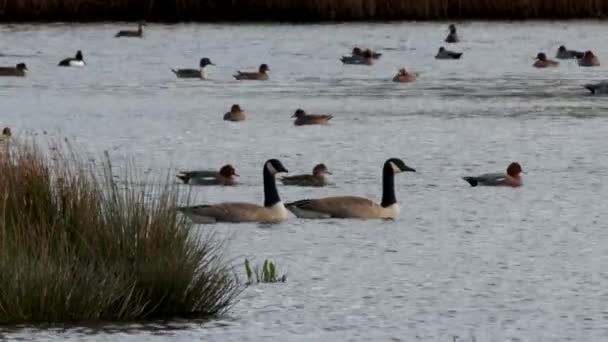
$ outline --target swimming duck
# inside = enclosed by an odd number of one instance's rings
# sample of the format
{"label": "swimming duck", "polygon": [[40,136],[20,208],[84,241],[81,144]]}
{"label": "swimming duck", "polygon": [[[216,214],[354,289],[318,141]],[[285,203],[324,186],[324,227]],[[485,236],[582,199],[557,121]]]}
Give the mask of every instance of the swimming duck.
{"label": "swimming duck", "polygon": [[135,31],[131,30],[122,30],[116,33],[115,37],[139,37],[139,38],[143,37],[143,28],[146,24],[145,22],[141,21],[138,24],[138,30]]}
{"label": "swimming duck", "polygon": [[207,223],[226,222],[238,223],[243,222],[278,223],[288,220],[288,213],[279,196],[276,185],[275,174],[282,172],[288,172],[279,160],[275,159],[271,159],[265,162],[263,169],[264,195],[264,206],[249,203],[233,202],[210,205],[202,205],[178,208],[178,210],[190,218],[193,222],[203,224]]}
{"label": "swimming duck", "polygon": [[219,172],[210,170],[198,171],[182,171],[176,177],[183,181],[184,184],[195,185],[223,185],[228,186],[237,184],[235,177],[238,177],[233,166],[229,164],[220,167]]}
{"label": "swimming duck", "polygon": [[17,76],[22,77],[26,75],[25,71],[28,70],[25,63],[20,63],[13,67],[0,67],[0,76]]}
{"label": "swimming duck", "polygon": [[283,177],[281,180],[284,185],[309,186],[321,187],[327,185],[327,179],[326,174],[332,174],[328,170],[325,164],[321,163],[322,164],[318,164],[313,168],[312,175],[306,174],[287,177]]}
{"label": "swimming duck", "polygon": [[58,63],[58,66],[62,66],[67,67],[77,66],[80,67],[85,65],[86,64],[83,59],[83,55],[81,51],[79,49],[76,53],[74,58],[66,58],[62,60]]}
{"label": "swimming duck", "polygon": [[537,68],[555,67],[559,65],[559,62],[553,60],[547,59],[546,54],[541,52],[537,54],[536,60],[533,66]]}
{"label": "swimming duck", "polygon": [[496,173],[484,174],[479,176],[469,177],[463,177],[464,180],[474,187],[478,185],[487,186],[503,186],[518,187],[523,185],[523,181],[520,174],[522,173],[522,168],[520,164],[516,162],[512,162],[508,167],[505,173]]}
{"label": "swimming duck", "polygon": [[450,24],[449,27],[449,33],[445,39],[445,42],[448,43],[455,43],[459,42],[459,38],[457,34],[456,26],[454,24]]}
{"label": "swimming duck", "polygon": [[320,114],[307,114],[303,109],[297,109],[292,117],[295,117],[294,125],[298,126],[305,125],[316,125],[314,124],[323,125],[328,124],[333,117],[332,115]]}
{"label": "swimming duck", "polygon": [[608,94],[608,81],[604,81],[594,84],[588,84],[584,85],[585,88],[591,91],[592,94]]}
{"label": "swimming duck", "polygon": [[372,51],[366,50],[361,55],[343,56],[342,56],[340,60],[341,60],[343,64],[360,65],[373,65],[373,56],[371,52]]}
{"label": "swimming duck", "polygon": [[236,78],[234,79],[241,80],[268,80],[269,78],[268,71],[270,71],[269,67],[265,64],[261,64],[259,67],[258,72],[245,72],[237,71],[237,74],[232,76]]}
{"label": "swimming duck", "polygon": [[393,77],[393,82],[400,82],[402,83],[415,81],[417,77],[416,73],[411,73],[407,72],[405,68],[401,68],[397,74]]}
{"label": "swimming duck", "polygon": [[200,59],[199,65],[199,69],[170,69],[178,78],[199,78],[204,80],[208,78],[207,77],[206,67],[210,65],[214,66],[215,64],[210,61],[210,59],[205,57]]}
{"label": "swimming duck", "polygon": [[437,59],[459,59],[462,55],[462,53],[452,52],[454,51],[447,50],[443,47],[440,47],[435,57]]}
{"label": "swimming duck", "polygon": [[223,119],[227,121],[242,121],[246,119],[246,113],[242,111],[239,105],[238,104],[234,104],[231,108],[229,112],[228,112],[224,115]]}
{"label": "swimming duck", "polygon": [[569,50],[563,45],[558,48],[558,50],[556,54],[556,58],[561,59],[575,59],[582,58],[584,54],[585,53],[573,50]]}
{"label": "swimming duck", "polygon": [[329,197],[317,199],[310,199],[302,200],[286,204],[287,209],[299,218],[347,218],[370,219],[378,218],[387,219],[395,219],[399,214],[399,208],[396,198],[394,188],[394,175],[405,171],[415,172],[415,169],[409,167],[401,160],[397,158],[391,158],[384,163],[383,170],[383,186],[382,201],[379,205],[368,199],[360,197],[350,196]]}
{"label": "swimming duck", "polygon": [[584,54],[582,58],[578,59],[578,65],[582,67],[587,67],[600,66],[600,63],[598,58],[596,57],[592,51],[588,50]]}
{"label": "swimming duck", "polygon": [[369,52],[372,58],[375,59],[379,59],[382,55],[382,53],[380,53],[373,51],[369,49],[362,49],[358,47],[354,47],[351,53],[352,56],[364,57],[365,52]]}

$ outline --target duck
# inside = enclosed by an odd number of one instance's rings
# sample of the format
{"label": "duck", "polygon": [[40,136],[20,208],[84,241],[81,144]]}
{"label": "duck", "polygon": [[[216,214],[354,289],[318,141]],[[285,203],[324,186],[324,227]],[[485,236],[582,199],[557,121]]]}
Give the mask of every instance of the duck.
{"label": "duck", "polygon": [[435,57],[437,59],[459,59],[462,55],[462,53],[450,51],[451,50],[447,50],[443,47],[440,47]]}
{"label": "duck", "polygon": [[238,184],[235,177],[239,176],[232,165],[228,164],[221,167],[219,171],[206,170],[192,171],[182,171],[176,177],[183,181],[184,184],[195,185],[220,185],[229,186]]}
{"label": "duck", "polygon": [[271,71],[270,70],[267,64],[261,64],[257,72],[245,72],[237,71],[237,74],[232,76],[236,79],[239,80],[268,80],[269,78],[268,71]]}
{"label": "duck", "polygon": [[588,89],[592,94],[608,94],[608,81],[604,81],[594,84],[588,84],[584,85],[584,88]]}
{"label": "duck", "polygon": [[138,21],[138,29],[134,31],[132,30],[122,30],[116,33],[115,37],[137,37],[142,38],[143,36],[143,26],[146,26],[146,23],[144,21],[140,21],[139,23]]}
{"label": "duck", "polygon": [[532,67],[534,67],[538,68],[555,67],[559,65],[559,62],[552,60],[548,59],[546,55],[546,54],[541,52],[537,54],[536,60]]}
{"label": "duck", "polygon": [[373,56],[370,50],[366,50],[360,55],[342,56],[340,60],[341,60],[343,64],[358,65],[373,65]]}
{"label": "duck", "polygon": [[332,115],[322,114],[308,114],[302,109],[297,109],[292,117],[295,117],[294,125],[298,126],[305,125],[324,125],[328,124],[333,117]]}
{"label": "duck", "polygon": [[403,83],[415,81],[417,77],[417,74],[408,72],[405,68],[401,68],[397,74],[392,78],[393,82],[399,82]]}
{"label": "duck", "polygon": [[578,59],[578,65],[582,67],[589,67],[600,66],[600,64],[599,60],[592,51],[589,50],[584,53],[583,57]]}
{"label": "duck", "polygon": [[485,186],[502,186],[519,187],[523,185],[523,181],[521,175],[520,175],[523,171],[521,165],[517,162],[511,162],[507,168],[506,173],[493,173],[483,174],[478,176],[468,177],[462,177],[467,182],[473,187],[480,185]]}
{"label": "duck", "polygon": [[210,65],[213,66],[215,65],[209,58],[205,57],[200,59],[199,65],[199,69],[170,69],[178,78],[199,78],[203,80],[207,79],[206,67]]}
{"label": "duck", "polygon": [[245,120],[247,115],[241,108],[238,104],[233,104],[231,107],[230,111],[224,114],[223,120],[228,121],[243,121]]}
{"label": "duck", "polygon": [[454,24],[450,24],[449,27],[449,32],[445,40],[446,43],[455,43],[459,42],[459,38],[457,32],[456,26]]}
{"label": "duck", "polygon": [[315,199],[308,199],[287,203],[286,206],[294,215],[300,218],[344,218],[367,219],[394,219],[398,217],[400,211],[396,199],[394,187],[394,175],[403,172],[415,172],[415,169],[408,166],[400,159],[396,158],[390,158],[385,162],[382,170],[383,174],[383,182],[382,202],[378,204],[366,198],[353,196],[346,196],[330,197]]}
{"label": "duck", "polygon": [[313,169],[312,174],[308,174],[296,175],[288,177],[283,177],[281,180],[284,185],[307,186],[322,187],[328,184],[326,174],[331,175],[331,172],[329,172],[325,164],[321,163],[316,165]]}
{"label": "duck", "polygon": [[25,71],[28,70],[26,64],[24,63],[19,63],[14,67],[0,67],[0,76],[14,76],[23,77],[26,75]]}
{"label": "duck", "polygon": [[195,223],[202,224],[210,224],[218,222],[245,223],[243,222],[278,223],[283,222],[287,220],[289,216],[288,211],[279,196],[276,185],[276,173],[287,173],[288,171],[278,159],[269,159],[264,163],[263,170],[264,200],[264,205],[260,206],[252,203],[236,202],[231,202],[215,204],[180,207],[176,209],[189,218]]}
{"label": "duck", "polygon": [[78,50],[76,53],[74,58],[66,58],[62,60],[58,63],[58,66],[69,67],[77,66],[80,67],[85,65],[85,64],[81,50]]}
{"label": "duck", "polygon": [[362,49],[358,47],[354,47],[351,53],[352,56],[357,56],[362,58],[365,53],[365,52],[369,52],[372,58],[375,59],[379,59],[382,55],[382,53],[380,53],[373,51],[369,49]]}
{"label": "duck", "polygon": [[582,58],[584,54],[585,53],[573,50],[569,50],[563,45],[561,45],[558,49],[556,56],[557,59],[575,59]]}

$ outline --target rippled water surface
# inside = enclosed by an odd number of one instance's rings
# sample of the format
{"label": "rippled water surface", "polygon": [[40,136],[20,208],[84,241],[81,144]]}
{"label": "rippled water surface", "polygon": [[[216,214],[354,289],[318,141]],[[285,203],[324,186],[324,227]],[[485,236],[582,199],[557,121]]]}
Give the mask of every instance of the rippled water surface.
{"label": "rippled water surface", "polygon": [[[597,22],[489,23],[460,23],[462,42],[448,48],[465,52],[462,61],[439,61],[432,59],[446,33],[447,23],[407,23],[292,26],[288,25],[147,25],[144,39],[114,39],[112,33],[126,25],[1,25],[0,63],[9,66],[24,61],[31,70],[26,78],[0,78],[0,125],[10,125],[17,135],[47,131],[50,136],[69,137],[93,155],[108,149],[119,166],[133,160],[142,171],[163,174],[169,169],[214,168],[228,162],[235,165],[243,183],[235,188],[195,188],[197,202],[240,201],[262,202],[261,171],[263,160],[277,156],[292,173],[309,172],[316,162],[325,162],[333,173],[331,186],[319,189],[278,187],[283,200],[342,194],[361,195],[380,200],[381,164],[389,157],[397,156],[419,171],[396,176],[397,197],[403,207],[400,218],[392,222],[340,220],[307,221],[294,218],[283,224],[267,226],[252,224],[197,227],[202,230],[215,229],[229,240],[229,256],[241,274],[244,257],[260,262],[270,257],[289,278],[285,284],[248,287],[224,320],[204,324],[176,322],[174,328],[135,325],[110,328],[20,329],[3,332],[3,338],[42,340],[209,341],[448,341],[516,341],[608,341],[608,188],[608,97],[589,96],[581,84],[608,78],[607,67],[579,68],[574,61],[563,61],[557,69],[532,69],[533,57],[541,50],[552,56],[561,43],[572,49],[593,49],[603,63],[608,63],[608,25]],[[470,173],[503,171],[512,159],[523,163],[526,185],[519,189],[471,188],[459,178]],[[342,66],[338,59],[356,44],[382,51],[383,57],[372,67]],[[330,127],[294,127],[290,117],[296,108],[335,115]],[[203,55],[215,62],[208,81],[175,79],[170,67],[195,67]],[[262,62],[271,66],[270,82],[238,82],[230,79],[235,70],[255,69]],[[250,115],[249,120],[236,124],[220,120],[232,103],[239,103]],[[73,54],[81,48],[89,65],[81,69],[55,67],[58,61]],[[398,85],[389,81],[401,65],[421,74],[418,82]]]}

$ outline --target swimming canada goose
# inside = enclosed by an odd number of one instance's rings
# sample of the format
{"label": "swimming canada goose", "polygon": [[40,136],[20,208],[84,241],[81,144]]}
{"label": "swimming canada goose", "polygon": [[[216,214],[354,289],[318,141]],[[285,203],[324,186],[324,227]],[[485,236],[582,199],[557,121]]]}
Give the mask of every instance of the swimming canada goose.
{"label": "swimming canada goose", "polygon": [[83,55],[81,51],[79,49],[76,53],[74,58],[66,58],[62,60],[58,63],[58,66],[68,67],[75,66],[83,66],[86,64],[83,59]]}
{"label": "swimming canada goose", "polygon": [[555,67],[559,65],[559,62],[553,60],[547,59],[546,54],[542,52],[537,54],[536,60],[532,67],[534,67],[538,68]]}
{"label": "swimming canada goose", "polygon": [[594,84],[588,84],[584,85],[585,88],[589,90],[593,94],[608,94],[608,81],[604,81]]}
{"label": "swimming canada goose", "polygon": [[403,83],[415,81],[417,77],[417,74],[408,72],[405,68],[401,68],[397,74],[392,78],[393,82],[398,82]]}
{"label": "swimming canada goose", "polygon": [[234,78],[238,80],[268,80],[269,78],[268,71],[270,71],[269,67],[265,64],[261,64],[257,72],[245,72],[237,71],[237,74],[233,75]]}
{"label": "swimming canada goose", "polygon": [[307,114],[303,109],[297,109],[292,117],[295,117],[294,125],[298,126],[305,125],[324,125],[328,124],[333,117],[332,115],[320,114]]}
{"label": "swimming canada goose", "polygon": [[327,185],[327,179],[326,174],[332,174],[328,170],[325,164],[321,163],[316,165],[313,169],[312,174],[294,175],[295,176],[283,177],[281,180],[284,185],[306,186],[310,186],[321,187]]}
{"label": "swimming canada goose", "polygon": [[237,184],[235,177],[238,177],[233,166],[229,164],[222,166],[219,171],[203,170],[205,171],[182,171],[176,177],[183,181],[184,184],[197,185],[223,185],[228,186]]}
{"label": "swimming canada goose", "polygon": [[237,104],[233,104],[229,112],[225,113],[223,119],[226,121],[242,121],[246,119],[246,113],[242,111],[239,105]]}
{"label": "swimming canada goose", "polygon": [[575,59],[582,58],[584,54],[585,53],[574,50],[569,50],[563,45],[558,48],[558,50],[556,54],[556,58],[561,59]]}
{"label": "swimming canada goose", "polygon": [[518,187],[523,185],[523,181],[521,176],[522,168],[520,164],[516,162],[512,162],[508,167],[505,173],[495,173],[483,174],[478,176],[470,177],[463,177],[464,180],[474,187],[478,185],[487,186],[503,186]]}
{"label": "swimming canada goose", "polygon": [[210,59],[205,57],[200,59],[199,65],[199,69],[170,69],[178,78],[199,78],[204,80],[208,78],[207,77],[206,67],[210,65],[214,66],[215,64],[210,61]]}
{"label": "swimming canada goose", "polygon": [[178,210],[190,218],[193,222],[203,224],[222,222],[230,222],[234,223],[245,222],[276,223],[282,222],[288,219],[288,212],[280,199],[276,185],[275,174],[282,172],[288,172],[279,160],[275,159],[271,159],[265,162],[263,169],[264,195],[264,207],[249,203],[234,202],[222,203],[211,205],[202,205],[178,208]]}
{"label": "swimming canada goose", "polygon": [[138,24],[138,30],[135,31],[131,30],[122,30],[116,33],[115,37],[139,37],[139,38],[143,37],[143,28],[146,24],[145,22],[141,21]]}
{"label": "swimming canada goose", "polygon": [[445,42],[448,43],[455,43],[459,42],[459,37],[458,37],[456,28],[454,24],[450,24],[449,27],[449,33],[445,39]]}
{"label": "swimming canada goose", "polygon": [[600,66],[600,64],[599,60],[592,51],[588,50],[584,54],[582,58],[578,59],[578,65],[582,67],[589,67]]}
{"label": "swimming canada goose", "polygon": [[25,63],[20,63],[13,67],[0,67],[0,76],[15,76],[22,77],[26,75],[25,71],[28,70]]}
{"label": "swimming canada goose", "polygon": [[455,52],[448,50],[447,51],[444,47],[440,47],[435,57],[437,59],[459,59],[462,55],[462,53]]}
{"label": "swimming canada goose", "polygon": [[373,55],[371,51],[369,50],[365,50],[362,54],[347,56],[342,56],[340,60],[341,60],[343,64],[360,65],[373,65]]}
{"label": "swimming canada goose", "polygon": [[366,198],[351,196],[329,197],[317,199],[310,199],[302,200],[286,204],[287,209],[300,218],[350,218],[367,219],[380,218],[387,219],[396,218],[399,214],[399,207],[395,196],[394,185],[394,175],[398,173],[408,171],[415,172],[415,169],[408,167],[402,160],[395,158],[391,158],[384,163],[383,170],[383,185],[382,202],[378,204]]}

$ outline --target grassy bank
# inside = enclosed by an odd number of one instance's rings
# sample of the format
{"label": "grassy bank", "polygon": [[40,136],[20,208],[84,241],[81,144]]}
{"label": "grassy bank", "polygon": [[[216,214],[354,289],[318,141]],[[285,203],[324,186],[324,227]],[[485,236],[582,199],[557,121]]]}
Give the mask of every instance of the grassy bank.
{"label": "grassy bank", "polygon": [[221,259],[221,243],[211,236],[196,237],[191,234],[190,224],[176,214],[175,207],[179,196],[172,185],[142,187],[116,184],[109,163],[93,168],[74,153],[63,153],[61,148],[42,154],[32,142],[23,146],[13,146],[12,156],[0,155],[0,324],[38,323],[43,322],[126,321],[146,319],[185,318],[210,318],[224,313],[240,290],[232,271]]}
{"label": "grassy bank", "polygon": [[2,0],[0,4],[0,21],[92,21],[115,20],[184,21],[288,21],[297,22],[369,20],[428,20],[451,19],[519,19],[564,18],[602,18],[608,14],[608,1],[602,0],[231,0],[169,0],[165,1],[145,0]]}

